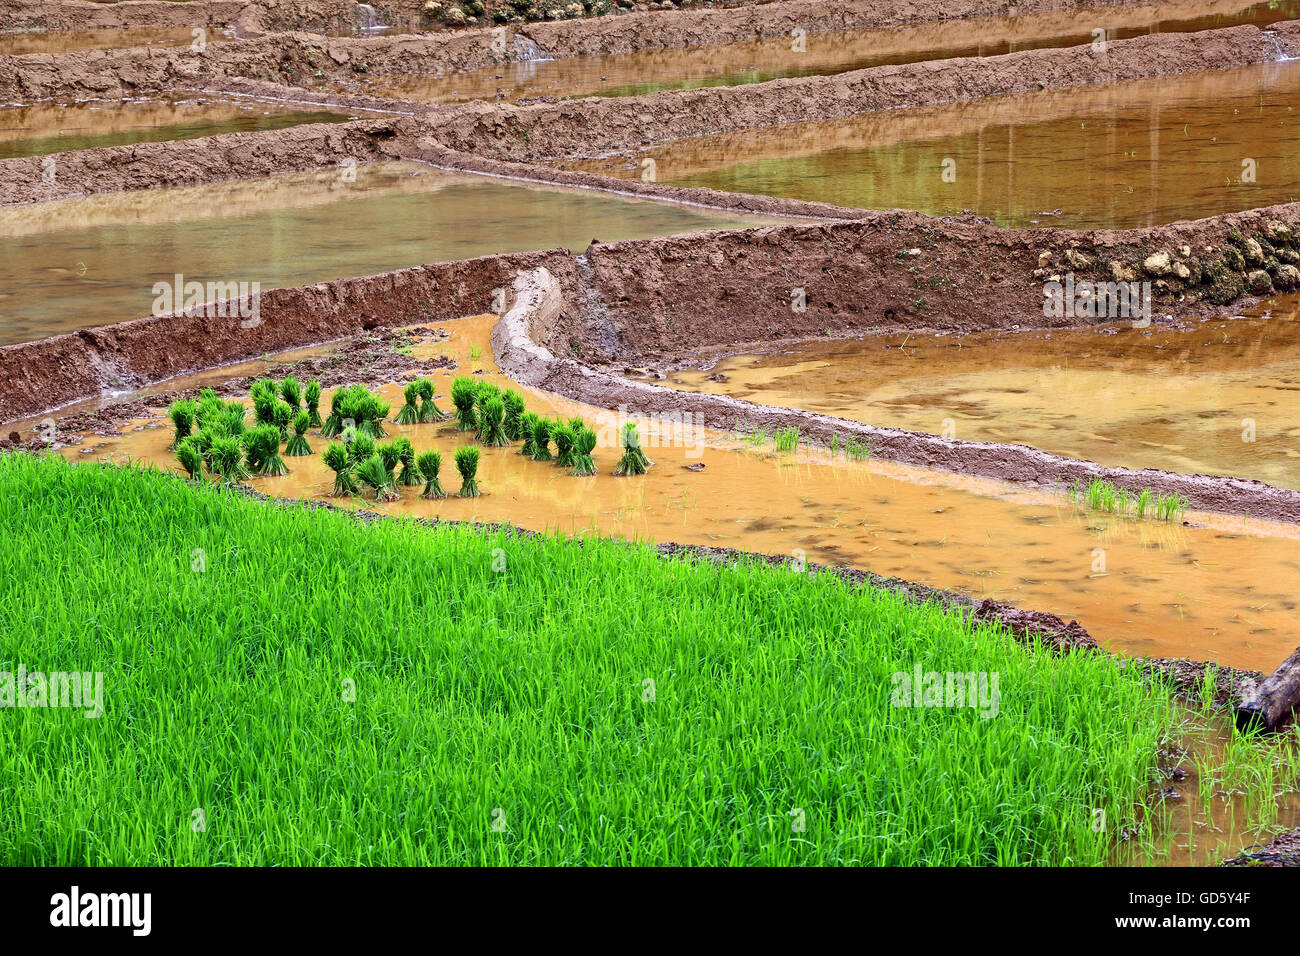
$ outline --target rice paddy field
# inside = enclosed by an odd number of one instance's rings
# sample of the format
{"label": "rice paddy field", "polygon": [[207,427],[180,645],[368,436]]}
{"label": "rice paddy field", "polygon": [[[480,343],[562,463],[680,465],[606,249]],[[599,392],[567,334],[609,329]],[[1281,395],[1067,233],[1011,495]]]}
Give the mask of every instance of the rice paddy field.
{"label": "rice paddy field", "polygon": [[[1300,863],[1300,781],[1293,710],[1300,702],[1295,587],[1300,545],[1290,328],[1300,316],[1300,184],[1288,101],[1300,48],[1294,2],[1043,3],[1026,12],[852,0],[705,3],[297,2],[62,5],[12,0],[0,22],[0,865],[56,880],[42,922],[149,931],[148,918],[75,903],[93,876],[137,874],[165,900],[168,875],[331,868],[556,867],[1072,868],[1129,883],[1099,904],[1104,918],[1170,914],[1144,892],[1173,885],[1168,868],[1239,875]],[[1261,896],[1228,898],[1178,918],[1268,920]],[[1008,909],[995,877],[960,892]]]}

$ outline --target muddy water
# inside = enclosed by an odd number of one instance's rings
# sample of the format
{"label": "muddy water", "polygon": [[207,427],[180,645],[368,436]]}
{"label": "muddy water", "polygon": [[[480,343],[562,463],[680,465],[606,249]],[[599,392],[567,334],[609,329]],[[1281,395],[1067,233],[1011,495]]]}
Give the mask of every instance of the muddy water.
{"label": "muddy water", "polygon": [[[507,523],[570,535],[601,535],[728,547],[785,555],[802,551],[810,562],[851,565],[1076,618],[1113,649],[1132,655],[1185,656],[1270,672],[1296,647],[1294,582],[1300,569],[1300,528],[1225,516],[1189,515],[1199,528],[1083,512],[1060,495],[1012,488],[995,482],[877,462],[852,463],[822,453],[776,454],[771,446],[753,451],[721,433],[708,433],[698,447],[651,445],[648,453],[657,463],[646,477],[622,480],[611,475],[618,454],[605,443],[595,453],[599,476],[574,479],[550,464],[526,461],[513,449],[483,449],[479,475],[484,497],[428,502],[407,488],[400,503],[366,506],[393,513]],[[444,409],[451,376],[478,371],[497,378],[487,345],[492,319],[487,317],[443,324],[451,339],[417,347],[415,355],[449,355],[460,368],[434,376]],[[90,438],[65,453],[76,460],[131,456],[176,468],[168,449],[170,427],[161,419],[129,425],[121,439]],[[294,472],[280,479],[253,478],[252,485],[270,494],[292,497],[328,495],[333,478],[319,458],[325,442],[310,435],[314,457],[287,461]],[[449,455],[464,439],[449,427],[428,424],[388,429],[411,437],[418,450],[434,446],[444,451],[449,491],[460,487]],[[525,389],[531,408],[607,423],[595,410]],[[380,390],[399,409],[400,389],[392,386]]]}
{"label": "muddy water", "polygon": [[1180,32],[1249,24],[1261,26],[1300,16],[1300,0],[1248,5],[1238,0],[1213,4],[1167,3],[1120,9],[1057,11],[1020,16],[968,19],[956,24],[939,22],[895,29],[818,33],[812,23],[800,49],[792,36],[767,37],[734,43],[556,60],[523,61],[453,74],[365,78],[327,88],[436,102],[463,102],[473,99],[635,95],[663,90],[736,85],[789,77],[833,74],[876,66],[955,57],[998,55],[1019,50],[1092,43],[1095,29],[1105,30],[1111,40],[1155,32]]}
{"label": "muddy water", "polygon": [[413,164],[386,163],[358,168],[352,183],[339,171],[281,176],[200,187],[122,193],[0,209],[0,344],[149,315],[154,301],[153,284],[183,274],[186,280],[260,282],[262,290],[379,273],[415,265],[497,253],[567,247],[580,252],[594,238],[610,241],[754,224],[762,221],[710,215],[677,205],[626,199],[591,192],[529,187],[495,179],[450,174]]}
{"label": "muddy water", "polygon": [[[142,46],[168,47],[187,46],[195,42],[194,30],[190,28],[162,28],[129,27],[116,29],[61,30],[0,33],[0,55],[57,54],[83,50],[124,48]],[[204,29],[202,37],[207,44],[230,39],[221,30]]]}
{"label": "muddy water", "polygon": [[1300,490],[1300,297],[1290,295],[1264,314],[1211,321],[1182,330],[1109,328],[1104,331],[1066,331],[938,337],[883,336],[849,340],[803,342],[758,353],[735,355],[671,373],[661,384],[692,391],[728,395],[761,404],[801,408],[851,420],[978,441],[1018,443],[1107,465],[1236,476]]}
{"label": "muddy water", "polygon": [[627,178],[640,178],[645,158],[654,159],[654,174],[660,182],[829,202],[848,207],[913,209],[941,216],[975,212],[1003,225],[1129,228],[1211,216],[1300,198],[1300,111],[1300,65],[1300,61],[1085,88],[1002,97],[683,140],[636,154],[570,165]]}
{"label": "muddy water", "polygon": [[341,122],[350,118],[347,114],[320,109],[294,108],[248,100],[235,100],[198,96],[178,96],[158,101],[102,101],[0,109],[0,160],[93,148],[188,139],[228,133],[272,130],[319,122]]}

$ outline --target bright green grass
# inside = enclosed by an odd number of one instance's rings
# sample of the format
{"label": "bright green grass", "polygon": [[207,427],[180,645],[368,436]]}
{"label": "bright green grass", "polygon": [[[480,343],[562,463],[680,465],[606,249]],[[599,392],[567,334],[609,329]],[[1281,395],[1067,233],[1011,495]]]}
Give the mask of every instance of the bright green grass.
{"label": "bright green grass", "polygon": [[[650,548],[589,540],[580,545],[392,521],[364,525],[343,514],[268,505],[157,473],[0,455],[0,669],[105,671],[105,716],[94,720],[74,710],[0,710],[0,864],[983,864],[1104,862],[1144,789],[1173,706],[1099,654],[1057,657],[930,608],[907,606],[890,593],[857,590],[832,577],[756,565],[733,569],[659,559]],[[891,673],[923,669],[998,672],[1001,712],[988,720],[971,710],[892,708]],[[1108,832],[1093,833],[1094,808],[1105,809]],[[193,811],[203,809],[207,831],[192,831]]]}

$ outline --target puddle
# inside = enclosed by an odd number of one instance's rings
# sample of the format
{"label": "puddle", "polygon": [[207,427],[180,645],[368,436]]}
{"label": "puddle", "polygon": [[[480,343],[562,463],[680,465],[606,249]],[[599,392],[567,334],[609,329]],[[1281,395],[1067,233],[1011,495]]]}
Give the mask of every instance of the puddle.
{"label": "puddle", "polygon": [[[126,27],[113,29],[59,30],[0,33],[0,55],[57,54],[83,50],[112,49],[142,46],[169,47],[188,46],[195,41],[194,28],[168,28]],[[220,42],[230,38],[221,31],[208,28],[204,32],[203,39],[208,43]]]}
{"label": "puddle", "polygon": [[1105,29],[1111,41],[1154,32],[1185,32],[1246,24],[1263,25],[1300,17],[1300,0],[1246,5],[1237,0],[1216,4],[1165,4],[1117,10],[1063,11],[923,24],[904,28],[807,34],[801,51],[791,36],[768,37],[733,43],[558,60],[524,61],[450,74],[377,77],[324,85],[328,89],[443,103],[464,102],[474,99],[636,95],[665,90],[738,85],[791,77],[835,74],[870,67],[955,57],[992,56],[1025,49],[1078,45],[1094,42],[1093,29]]}
{"label": "puddle", "polygon": [[629,156],[569,163],[565,166],[629,178],[641,178],[643,158],[653,159],[658,182],[826,202],[854,208],[903,208],[939,215],[979,214],[1005,226],[1030,226],[1132,228],[1198,218],[1291,201],[1300,196],[1300,166],[1293,161],[1300,144],[1300,61],[1022,95],[998,97],[682,140]]}
{"label": "puddle", "polygon": [[715,215],[674,204],[622,198],[596,192],[525,186],[495,179],[447,173],[407,162],[355,167],[355,182],[347,182],[344,171],[297,174],[187,188],[126,192],[0,209],[0,345],[148,315],[154,302],[153,284],[182,274],[187,282],[260,282],[263,291],[489,254],[567,247],[579,253],[595,238],[607,241],[756,225],[771,220]]}
{"label": "puddle", "polygon": [[[783,453],[750,449],[720,433],[710,433],[702,448],[653,446],[647,451],[657,464],[645,477],[622,479],[610,475],[618,455],[606,445],[596,448],[597,478],[572,478],[551,464],[526,461],[515,448],[482,450],[480,498],[424,501],[410,488],[399,503],[363,506],[391,513],[514,524],[536,530],[715,546],[794,556],[800,550],[809,562],[850,565],[1075,618],[1113,649],[1132,655],[1210,659],[1238,667],[1271,671],[1296,647],[1294,579],[1300,568],[1300,527],[1217,515],[1188,515],[1200,528],[1085,512],[1060,496],[979,479],[874,461],[852,463],[820,452]],[[492,316],[437,324],[452,334],[448,341],[415,347],[415,356],[449,355],[460,368],[433,376],[444,409],[451,376],[479,371],[499,380],[487,346]],[[64,451],[74,461],[127,456],[174,468],[170,424],[163,419],[157,428],[126,429],[122,438],[89,437]],[[313,457],[289,461],[291,475],[250,481],[259,490],[282,497],[324,496],[332,487],[332,476],[319,457],[327,442],[311,434]],[[392,435],[408,434],[418,450],[437,446],[447,462],[444,484],[452,491],[460,485],[449,458],[463,437],[446,426],[386,426]],[[531,408],[602,422],[593,409],[524,388]],[[400,408],[399,387],[377,389]],[[685,465],[703,462],[704,471],[687,471]]]}
{"label": "puddle", "polygon": [[962,337],[890,336],[814,341],[719,359],[714,365],[671,372],[659,384],[695,392],[724,394],[760,404],[799,408],[857,421],[977,441],[1016,443],[1108,465],[1250,478],[1300,490],[1300,296],[1280,297],[1269,314],[1209,321],[1184,331],[1118,326],[1107,332],[1073,331],[974,334]]}
{"label": "puddle", "polygon": [[101,101],[0,109],[0,160],[114,146],[191,139],[227,133],[262,131],[320,122],[342,122],[351,118],[348,114],[318,109],[300,109],[253,101],[241,101],[216,98],[179,96],[161,101]]}

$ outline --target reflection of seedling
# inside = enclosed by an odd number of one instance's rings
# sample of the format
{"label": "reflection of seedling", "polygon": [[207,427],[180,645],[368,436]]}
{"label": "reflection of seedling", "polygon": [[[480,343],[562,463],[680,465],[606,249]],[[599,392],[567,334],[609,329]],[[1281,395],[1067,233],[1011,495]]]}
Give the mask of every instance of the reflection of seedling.
{"label": "reflection of seedling", "polygon": [[196,413],[195,402],[182,400],[172,403],[168,410],[168,415],[175,428],[175,436],[170,447],[177,448],[191,433]]}
{"label": "reflection of seedling", "polygon": [[614,472],[616,476],[644,475],[653,463],[647,457],[641,447],[640,439],[637,427],[634,422],[627,422],[624,426],[621,442],[624,452]]}
{"label": "reflection of seedling", "polygon": [[442,455],[434,449],[420,454],[417,460],[419,470],[425,480],[425,488],[421,494],[421,498],[432,499],[441,499],[447,496],[439,481],[439,473],[442,461]]}
{"label": "reflection of seedling", "polygon": [[777,430],[774,437],[775,446],[777,451],[784,452],[792,452],[797,450],[800,439],[800,429],[796,426],[792,426],[787,428]]}
{"label": "reflection of seedling", "polygon": [[482,351],[478,344],[471,344],[469,352],[471,359],[478,360],[482,355]]}
{"label": "reflection of seedling", "polygon": [[454,457],[456,466],[462,478],[462,485],[458,497],[478,497],[481,493],[475,479],[480,453],[478,448],[471,446],[464,446],[456,450]]}
{"label": "reflection of seedling", "polygon": [[596,474],[596,468],[591,454],[597,444],[597,436],[594,430],[588,428],[584,425],[581,429],[575,432],[575,446],[573,476],[588,476]]}
{"label": "reflection of seedling", "polygon": [[334,497],[344,497],[355,495],[359,490],[356,484],[352,469],[352,463],[349,458],[347,448],[339,443],[331,443],[327,448],[322,457],[325,464],[335,472],[335,479],[332,493]]}
{"label": "reflection of seedling", "polygon": [[296,416],[293,422],[294,434],[289,436],[285,449],[285,456],[299,457],[312,455],[312,451],[305,437],[305,433],[310,425],[310,413],[303,409]]}
{"label": "reflection of seedling", "polygon": [[416,382],[412,382],[405,385],[403,392],[405,402],[395,419],[395,423],[401,425],[408,425],[417,424],[420,420],[420,414],[417,406],[420,385]]}

